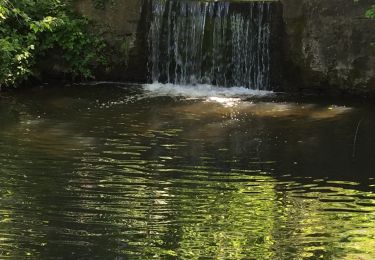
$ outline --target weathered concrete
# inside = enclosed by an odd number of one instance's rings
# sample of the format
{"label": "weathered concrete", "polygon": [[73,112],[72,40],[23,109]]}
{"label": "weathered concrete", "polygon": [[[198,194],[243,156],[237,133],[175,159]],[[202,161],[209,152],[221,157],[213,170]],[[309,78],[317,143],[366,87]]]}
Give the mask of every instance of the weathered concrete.
{"label": "weathered concrete", "polygon": [[363,18],[365,11],[373,4],[373,0],[281,0],[283,4],[284,34],[284,60],[286,64],[284,72],[285,86],[288,90],[308,90],[336,91],[361,94],[375,92],[375,48],[370,45],[375,41],[375,20]]}
{"label": "weathered concrete", "polygon": [[132,81],[143,82],[147,80],[146,76],[147,64],[147,46],[145,42],[146,38],[146,23],[142,20],[148,15],[144,15],[143,0],[119,0],[107,1],[103,8],[97,8],[92,0],[75,0],[74,5],[75,9],[81,14],[97,23],[105,33],[105,37],[110,46],[111,58],[109,68],[96,72],[98,79]]}
{"label": "weathered concrete", "polygon": [[[364,18],[365,10],[373,4],[373,0],[281,0],[283,7],[283,30],[278,47],[281,55],[279,67],[283,76],[279,89],[290,91],[314,92],[319,91],[354,93],[362,94],[367,93],[375,94],[375,47],[370,46],[375,40],[375,20]],[[117,80],[145,81],[147,73],[147,47],[146,43],[147,21],[143,18],[148,11],[143,8],[143,0],[114,0],[103,9],[98,9],[94,7],[92,0],[75,0],[75,6],[78,11],[102,25],[108,33],[107,37],[112,45],[114,54],[113,65],[107,72],[99,75]]]}

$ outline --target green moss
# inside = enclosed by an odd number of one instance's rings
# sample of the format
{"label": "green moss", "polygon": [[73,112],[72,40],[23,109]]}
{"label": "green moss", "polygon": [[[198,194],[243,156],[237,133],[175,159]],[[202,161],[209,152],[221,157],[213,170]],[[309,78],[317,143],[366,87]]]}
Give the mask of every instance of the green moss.
{"label": "green moss", "polygon": [[126,66],[129,60],[130,51],[134,46],[135,41],[136,39],[135,35],[130,35],[132,36],[126,37],[124,38],[122,43],[119,48],[119,51],[122,56],[124,60]]}

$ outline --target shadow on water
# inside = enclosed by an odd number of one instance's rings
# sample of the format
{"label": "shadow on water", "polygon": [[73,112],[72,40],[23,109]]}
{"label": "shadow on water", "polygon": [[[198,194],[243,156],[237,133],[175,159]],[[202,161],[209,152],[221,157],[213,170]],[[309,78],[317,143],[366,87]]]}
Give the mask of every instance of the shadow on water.
{"label": "shadow on water", "polygon": [[248,98],[242,95],[201,95],[197,97],[166,96],[157,92],[143,91],[140,86],[116,85],[78,86],[20,93],[2,100],[0,107],[0,251],[1,257],[20,258],[28,257],[41,258],[145,258],[163,256],[227,258],[282,259],[300,258],[305,259],[372,259],[375,255],[375,211],[373,146],[375,122],[371,116],[374,107],[348,103],[316,102],[280,99],[276,95]]}

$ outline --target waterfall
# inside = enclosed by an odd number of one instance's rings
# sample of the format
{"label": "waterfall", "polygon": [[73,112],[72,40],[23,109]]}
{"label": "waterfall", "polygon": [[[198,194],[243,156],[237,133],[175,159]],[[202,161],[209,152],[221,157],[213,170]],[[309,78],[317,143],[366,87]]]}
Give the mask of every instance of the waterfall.
{"label": "waterfall", "polygon": [[228,2],[210,2],[182,0],[152,0],[152,14],[148,39],[149,53],[149,65],[151,80],[157,82],[191,85],[198,84],[209,84],[221,86],[240,86],[260,90],[270,90],[270,71],[271,57],[270,53],[271,13],[270,2],[254,2],[233,4]]}

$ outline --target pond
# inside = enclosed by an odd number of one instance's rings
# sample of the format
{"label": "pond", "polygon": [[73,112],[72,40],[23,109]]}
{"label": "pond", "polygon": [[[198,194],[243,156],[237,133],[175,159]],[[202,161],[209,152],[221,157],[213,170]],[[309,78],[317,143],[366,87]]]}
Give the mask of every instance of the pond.
{"label": "pond", "polygon": [[321,100],[313,98],[298,99],[264,92],[251,92],[236,87],[230,91],[202,86],[194,88],[153,85],[98,84],[39,88],[1,94],[0,102],[0,258],[97,259],[198,258],[231,259],[375,259],[375,131],[374,106],[362,101]]}

